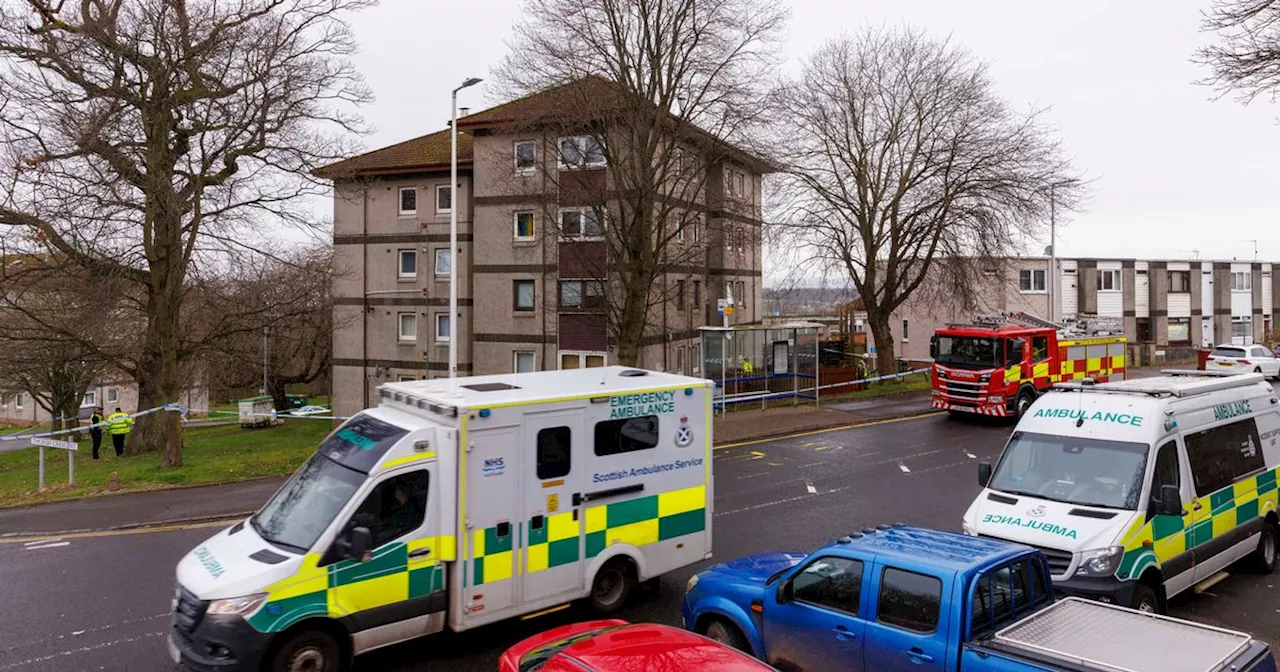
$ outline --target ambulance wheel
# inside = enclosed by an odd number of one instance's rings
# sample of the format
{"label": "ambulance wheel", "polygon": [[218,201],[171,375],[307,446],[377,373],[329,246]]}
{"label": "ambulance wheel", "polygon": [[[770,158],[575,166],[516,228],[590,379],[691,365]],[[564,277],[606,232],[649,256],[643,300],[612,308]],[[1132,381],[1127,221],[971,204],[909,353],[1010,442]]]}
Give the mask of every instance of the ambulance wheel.
{"label": "ambulance wheel", "polygon": [[342,652],[337,642],[328,634],[319,629],[299,632],[277,649],[269,667],[270,672],[339,672],[342,667]]}
{"label": "ambulance wheel", "polygon": [[1155,591],[1149,586],[1145,584],[1139,584],[1135,589],[1131,608],[1141,612],[1155,614],[1160,613],[1160,606],[1158,597]]}
{"label": "ambulance wheel", "polygon": [[606,563],[597,573],[593,581],[590,597],[590,604],[593,610],[601,614],[609,614],[618,610],[626,603],[635,582],[633,570],[625,560],[615,559]]}
{"label": "ambulance wheel", "polygon": [[744,652],[750,653],[750,646],[746,639],[737,627],[719,618],[713,618],[702,627],[701,634],[714,641]]}
{"label": "ambulance wheel", "polygon": [[1276,526],[1269,522],[1265,522],[1260,536],[1258,549],[1249,556],[1251,568],[1258,573],[1265,574],[1273,573],[1277,564],[1277,541]]}
{"label": "ambulance wheel", "polygon": [[1023,389],[1017,394],[1015,405],[1015,418],[1021,419],[1026,412],[1034,402],[1036,398],[1035,393],[1028,389]]}

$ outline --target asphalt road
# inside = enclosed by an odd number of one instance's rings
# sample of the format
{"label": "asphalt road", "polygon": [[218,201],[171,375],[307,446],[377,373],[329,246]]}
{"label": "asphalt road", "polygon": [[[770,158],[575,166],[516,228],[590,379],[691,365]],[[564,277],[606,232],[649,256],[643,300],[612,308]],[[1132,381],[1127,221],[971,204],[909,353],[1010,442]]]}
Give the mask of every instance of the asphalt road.
{"label": "asphalt road", "polygon": [[[717,559],[770,550],[808,550],[845,532],[882,523],[901,522],[958,531],[960,515],[977,492],[975,462],[995,457],[1008,433],[1008,425],[960,423],[939,415],[924,418],[717,450],[714,546]],[[41,543],[0,543],[0,672],[111,670],[170,670],[163,643],[175,564],[184,553],[215,530],[208,528],[99,537],[73,537]],[[445,634],[372,653],[357,660],[357,671],[492,671],[500,652],[523,637],[586,615],[573,609],[525,622],[509,622],[457,635]],[[1229,628],[1248,630],[1274,643],[1280,640],[1280,574],[1270,577],[1235,575],[1206,594],[1175,600],[1174,614]],[[692,568],[663,577],[657,592],[640,591],[621,617],[631,620],[679,623],[679,601]]]}

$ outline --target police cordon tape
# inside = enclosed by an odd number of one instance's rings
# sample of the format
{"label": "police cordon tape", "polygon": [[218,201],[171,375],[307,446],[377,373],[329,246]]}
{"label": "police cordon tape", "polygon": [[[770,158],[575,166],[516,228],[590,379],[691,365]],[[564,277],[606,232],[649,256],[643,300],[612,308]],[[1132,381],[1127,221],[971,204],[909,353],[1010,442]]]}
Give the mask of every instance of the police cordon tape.
{"label": "police cordon tape", "polygon": [[[0,435],[0,442],[20,441],[35,438],[43,438],[80,432],[95,428],[107,428],[111,423],[104,420],[103,422],[58,430],[35,433]],[[126,415],[133,419],[161,411],[176,412],[182,415],[184,421],[189,413],[212,415],[241,415],[236,411],[204,410],[193,410],[176,403],[171,403]],[[301,416],[284,413],[258,413],[254,414],[245,414],[254,417],[269,417],[275,419],[343,420],[349,419],[347,416],[327,416],[305,415]]]}
{"label": "police cordon tape", "polygon": [[929,367],[898,373],[812,387],[805,387],[790,391],[773,393],[751,394],[739,396],[728,396],[717,398],[714,402],[718,404],[731,403],[740,403],[752,401],[758,401],[778,397],[793,397],[805,393],[816,393],[822,390],[831,389],[838,387],[871,383],[902,378],[913,375],[927,373],[931,370]]}

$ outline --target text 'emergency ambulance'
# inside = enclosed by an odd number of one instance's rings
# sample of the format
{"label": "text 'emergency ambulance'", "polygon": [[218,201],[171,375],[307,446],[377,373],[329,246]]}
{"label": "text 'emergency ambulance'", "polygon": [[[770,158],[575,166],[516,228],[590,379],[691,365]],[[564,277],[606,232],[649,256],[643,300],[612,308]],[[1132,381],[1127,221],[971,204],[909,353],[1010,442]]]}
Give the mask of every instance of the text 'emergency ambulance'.
{"label": "text 'emergency ambulance'", "polygon": [[676,391],[663,391],[614,396],[610,398],[610,419],[622,419],[654,415],[675,413],[675,407],[674,402]]}

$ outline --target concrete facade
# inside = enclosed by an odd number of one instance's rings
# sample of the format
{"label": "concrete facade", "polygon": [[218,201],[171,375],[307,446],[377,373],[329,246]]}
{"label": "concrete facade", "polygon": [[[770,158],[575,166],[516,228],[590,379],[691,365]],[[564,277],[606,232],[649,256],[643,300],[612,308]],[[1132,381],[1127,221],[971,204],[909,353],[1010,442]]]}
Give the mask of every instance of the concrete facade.
{"label": "concrete facade", "polygon": [[[922,292],[897,311],[892,322],[897,356],[909,359],[928,359],[930,336],[937,327],[970,319],[977,314],[1016,310],[1054,321],[1085,314],[1119,319],[1130,342],[1172,347],[1210,346],[1225,343],[1266,343],[1274,339],[1274,316],[1280,309],[1280,290],[1271,262],[1065,258],[1055,259],[1052,280],[1046,275],[1043,290],[1036,280],[1029,289],[1023,282],[1026,273],[1048,273],[1051,261],[1046,257],[1019,257],[1003,259],[980,279],[979,306],[973,310],[961,308],[938,291]],[[902,339],[903,322],[907,325],[909,338]]]}
{"label": "concrete facade", "polygon": [[[618,290],[603,237],[568,236],[561,225],[563,212],[594,210],[607,213],[616,207],[614,179],[607,165],[564,167],[558,162],[562,135],[532,121],[518,123],[520,106],[539,95],[459,119],[458,376],[599,366],[616,360],[606,324],[605,306],[583,298],[597,286],[607,287],[605,298]],[[344,416],[375,403],[376,387],[385,381],[448,377],[448,342],[436,334],[437,323],[447,317],[449,275],[435,272],[437,255],[448,253],[449,213],[435,207],[437,188],[449,185],[447,130],[354,158],[325,170],[334,183],[335,300],[333,409]],[[696,214],[693,224],[668,247],[672,272],[659,277],[642,342],[638,366],[695,375],[700,372],[699,327],[721,323],[715,304],[732,286],[736,323],[761,320],[761,167],[749,155],[737,162],[723,159],[741,153],[724,153],[695,164],[706,171],[695,196],[683,192],[679,208]],[[416,210],[407,212],[401,207],[402,189],[416,192]],[[400,265],[406,254],[415,257],[413,273]],[[484,121],[502,115],[502,124]],[[693,155],[693,144],[681,148]]]}

